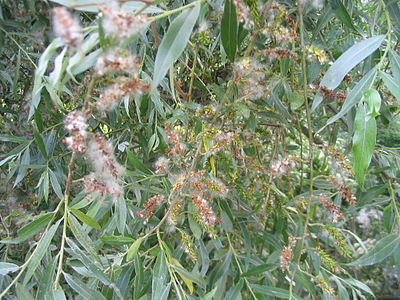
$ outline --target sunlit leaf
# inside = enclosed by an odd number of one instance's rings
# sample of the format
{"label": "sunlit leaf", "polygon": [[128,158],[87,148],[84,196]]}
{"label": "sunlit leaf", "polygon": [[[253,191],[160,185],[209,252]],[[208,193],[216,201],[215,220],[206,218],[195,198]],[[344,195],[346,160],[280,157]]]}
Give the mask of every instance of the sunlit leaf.
{"label": "sunlit leaf", "polygon": [[154,75],[152,83],[153,88],[157,87],[168,72],[168,70],[183,52],[187,44],[200,11],[200,5],[196,4],[194,7],[183,12],[177,17],[173,21],[169,27],[158,49],[154,65]]}

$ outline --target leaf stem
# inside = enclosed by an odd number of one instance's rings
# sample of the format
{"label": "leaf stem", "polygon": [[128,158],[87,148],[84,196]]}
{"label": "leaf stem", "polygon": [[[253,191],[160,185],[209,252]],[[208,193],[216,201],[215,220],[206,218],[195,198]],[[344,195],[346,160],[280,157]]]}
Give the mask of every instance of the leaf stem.
{"label": "leaf stem", "polygon": [[62,269],[65,247],[65,241],[67,237],[67,222],[69,210],[69,201],[70,189],[72,181],[72,177],[75,161],[76,156],[76,152],[73,152],[68,167],[68,175],[65,189],[64,202],[63,228],[62,237],[59,254],[59,262],[54,284],[54,289],[57,289],[62,271]]}
{"label": "leaf stem", "polygon": [[[303,80],[303,95],[305,103],[308,132],[309,147],[308,151],[309,157],[308,156],[310,172],[309,173],[309,197],[307,205],[306,218],[304,225],[303,233],[301,238],[300,249],[296,255],[296,264],[299,265],[302,251],[304,247],[308,229],[308,225],[310,221],[311,215],[311,211],[313,188],[313,178],[314,174],[313,163],[313,137],[312,126],[311,111],[308,99],[307,90],[308,90],[306,60],[306,52],[304,51],[305,45],[304,31],[303,10],[303,5],[299,2],[297,2],[297,6],[299,22],[300,39],[301,55],[301,68]],[[293,299],[293,285],[294,284],[290,283],[289,294],[289,299]],[[295,270],[291,277],[291,282],[293,282],[295,274]]]}
{"label": "leaf stem", "polygon": [[191,3],[175,9],[167,11],[159,15],[149,18],[149,22],[153,22],[166,17],[173,14],[180,12],[184,10],[192,7],[196,5],[205,1],[206,0],[198,0],[196,1]]}

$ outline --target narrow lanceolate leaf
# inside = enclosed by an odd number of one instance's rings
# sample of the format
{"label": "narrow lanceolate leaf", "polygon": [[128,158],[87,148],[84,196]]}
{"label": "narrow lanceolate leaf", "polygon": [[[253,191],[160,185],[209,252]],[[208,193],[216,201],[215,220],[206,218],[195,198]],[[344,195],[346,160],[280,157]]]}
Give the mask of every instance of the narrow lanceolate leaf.
{"label": "narrow lanceolate leaf", "polygon": [[12,263],[0,262],[0,275],[5,275],[9,273],[17,271],[20,267],[17,265]]}
{"label": "narrow lanceolate leaf", "polygon": [[125,236],[104,236],[100,238],[105,244],[108,244],[116,246],[120,246],[126,244],[130,244],[134,242],[135,241],[133,238]]}
{"label": "narrow lanceolate leaf", "polygon": [[54,214],[55,213],[48,213],[26,225],[17,232],[18,236],[17,238],[13,239],[7,239],[1,240],[1,243],[10,244],[15,244],[20,243],[30,238],[40,232],[50,221]]}
{"label": "narrow lanceolate leaf", "polygon": [[127,255],[127,259],[128,261],[132,260],[132,259],[138,251],[141,244],[143,240],[142,236],[141,238],[139,238],[134,242],[133,243],[128,250]]}
{"label": "narrow lanceolate leaf", "polygon": [[400,80],[400,57],[395,51],[391,50],[389,53],[390,67],[392,74],[396,81],[399,82]]}
{"label": "narrow lanceolate leaf", "polygon": [[376,245],[367,253],[352,263],[348,264],[350,266],[363,266],[372,265],[380,262],[392,254],[400,242],[400,234],[394,233],[385,237],[376,243]]}
{"label": "narrow lanceolate leaf", "polygon": [[96,220],[85,214],[81,211],[77,209],[72,209],[71,207],[71,212],[81,221],[85,224],[95,229],[100,230],[101,228],[101,227]]}
{"label": "narrow lanceolate leaf", "polygon": [[[363,60],[374,52],[381,45],[385,38],[383,35],[379,35],[360,42],[356,44],[349,48],[346,52],[342,54],[339,58],[328,70],[323,78],[320,83],[321,86],[324,86],[330,89],[334,89],[340,84],[347,73]],[[318,94],[312,105],[312,112],[316,109],[322,101],[322,97]]]}
{"label": "narrow lanceolate leaf", "polygon": [[187,44],[200,11],[200,5],[196,4],[194,7],[181,13],[179,16],[174,19],[170,26],[161,43],[156,56],[154,70],[154,76],[151,87],[156,88],[167,73],[168,70],[183,52]]}
{"label": "narrow lanceolate leaf", "polygon": [[46,233],[41,239],[35,250],[32,255],[32,258],[29,263],[24,279],[23,284],[25,285],[28,283],[46,252],[48,251],[51,241],[55,233],[56,232],[61,220],[56,223],[50,227],[50,228]]}
{"label": "narrow lanceolate leaf", "polygon": [[[27,172],[27,169],[28,168],[20,166],[22,167],[19,167],[17,176],[13,187],[15,187],[18,183],[22,181],[25,176]],[[29,165],[30,163],[30,150],[28,147],[24,152],[21,158],[20,163],[22,165]]]}
{"label": "narrow lanceolate leaf", "polygon": [[[268,296],[270,296],[282,299],[289,299],[289,291],[288,291],[285,289],[268,286],[264,286],[255,284],[251,284],[251,288],[257,293]],[[292,295],[292,299],[300,299],[294,295]]]}
{"label": "narrow lanceolate leaf", "polygon": [[68,285],[79,295],[84,299],[93,300],[105,300],[106,298],[99,292],[95,290],[90,288],[77,278],[70,275],[66,273],[63,273],[64,277]]}
{"label": "narrow lanceolate leaf", "polygon": [[228,58],[233,62],[234,61],[237,47],[237,33],[238,33],[236,9],[235,4],[230,0],[225,1],[224,11],[221,23],[221,39],[223,47],[226,53]]}
{"label": "narrow lanceolate leaf", "polygon": [[46,71],[51,58],[52,58],[56,51],[62,44],[61,39],[55,39],[46,49],[41,56],[39,60],[38,66],[35,71],[34,87],[32,93],[32,101],[29,113],[28,120],[33,116],[35,110],[38,106],[40,102],[41,98],[41,92],[44,86],[43,82],[43,78]]}
{"label": "narrow lanceolate leaf", "polygon": [[356,179],[359,185],[362,186],[364,182],[366,170],[367,170],[370,163],[373,151],[375,146],[376,140],[376,131],[377,131],[375,118],[368,115],[368,111],[366,105],[360,104],[357,110],[354,125],[353,147],[354,159],[354,170]]}
{"label": "narrow lanceolate leaf", "polygon": [[384,40],[386,36],[379,35],[360,42],[354,45],[350,48],[343,54],[339,58],[329,69],[321,81],[320,85],[324,86],[330,89],[334,89],[340,84],[347,73],[358,64],[363,60],[374,52],[381,44]]}
{"label": "narrow lanceolate leaf", "polygon": [[395,98],[400,102],[400,84],[399,86],[400,81],[400,77],[398,77],[397,81],[391,76],[389,74],[385,73],[382,72],[380,75],[385,85]]}
{"label": "narrow lanceolate leaf", "polygon": [[327,122],[325,126],[327,126],[335,122],[341,118],[350,111],[350,109],[360,102],[362,98],[363,92],[369,88],[375,79],[377,73],[377,69],[373,68],[357,83],[349,93],[345,100],[341,109],[336,115],[330,118]]}
{"label": "narrow lanceolate leaf", "polygon": [[352,21],[352,19],[347,9],[344,5],[341,0],[332,0],[331,4],[337,18],[346,26],[351,29],[355,31],[357,31]]}
{"label": "narrow lanceolate leaf", "polygon": [[169,278],[168,274],[168,270],[164,252],[161,251],[158,256],[156,262],[153,273],[152,288],[152,300],[164,300],[168,299],[169,292],[170,288],[170,284],[166,284]]}

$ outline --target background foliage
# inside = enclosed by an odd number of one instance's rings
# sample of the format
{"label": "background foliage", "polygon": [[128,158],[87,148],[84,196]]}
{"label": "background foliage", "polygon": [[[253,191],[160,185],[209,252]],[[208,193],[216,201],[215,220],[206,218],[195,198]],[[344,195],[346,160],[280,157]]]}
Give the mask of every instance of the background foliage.
{"label": "background foliage", "polygon": [[[0,27],[1,155],[0,298],[15,299],[361,299],[399,297],[400,253],[400,216],[398,211],[400,62],[398,39],[400,35],[400,9],[396,1],[385,0],[357,1],[252,1],[132,1],[104,2],[95,0],[15,1],[1,0]],[[106,65],[116,57],[126,64],[125,69],[116,63],[111,73]],[[52,10],[65,5],[84,29],[64,10]]]}

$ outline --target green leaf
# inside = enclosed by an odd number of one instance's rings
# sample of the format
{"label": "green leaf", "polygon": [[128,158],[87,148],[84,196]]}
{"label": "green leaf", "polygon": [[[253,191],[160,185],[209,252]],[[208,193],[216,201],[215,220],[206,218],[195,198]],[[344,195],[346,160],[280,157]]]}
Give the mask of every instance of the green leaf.
{"label": "green leaf", "polygon": [[77,278],[70,275],[66,273],[63,273],[65,279],[67,283],[74,291],[84,299],[91,300],[106,300],[106,298],[99,292],[90,288]]}
{"label": "green leaf", "polygon": [[316,25],[314,30],[313,31],[313,37],[321,31],[328,23],[333,17],[334,13],[331,6],[327,5],[326,4],[323,11],[319,17]]}
{"label": "green leaf", "polygon": [[[289,291],[285,290],[285,289],[268,286],[263,286],[255,284],[252,284],[250,285],[256,293],[259,293],[266,296],[272,296],[278,298],[285,299],[289,299]],[[297,297],[293,295],[293,299],[301,299]]]}
{"label": "green leaf", "polygon": [[252,268],[246,272],[241,275],[243,277],[249,277],[258,275],[263,273],[276,267],[278,265],[274,264],[263,264]]}
{"label": "green leaf", "polygon": [[[325,86],[329,89],[334,89],[340,84],[347,73],[363,60],[374,52],[381,44],[384,41],[385,37],[384,35],[378,35],[365,40],[358,43],[349,48],[346,52],[342,54],[339,58],[328,70],[325,75],[322,79],[320,83],[321,86]],[[312,112],[316,109],[322,101],[322,98],[319,93],[312,104]]]}
{"label": "green leaf", "polygon": [[206,284],[204,280],[201,276],[201,275],[190,272],[185,269],[174,259],[172,261],[171,267],[175,270],[182,276],[183,276],[191,281],[204,288]]}
{"label": "green leaf", "polygon": [[128,161],[131,164],[136,168],[146,174],[152,174],[151,170],[146,167],[133,152],[128,149],[126,149],[126,150]]}
{"label": "green leaf", "polygon": [[[393,77],[396,79],[394,80],[400,81],[400,57],[395,51],[391,50],[390,51],[389,53],[390,67]],[[399,24],[400,26],[400,23]]]}
{"label": "green leaf", "polygon": [[144,274],[142,262],[138,254],[137,253],[134,257],[135,274],[134,285],[136,287],[133,292],[135,300],[139,299],[142,295],[141,291],[143,286],[144,286]]}
{"label": "green leaf", "polygon": [[353,149],[354,157],[354,169],[355,175],[357,182],[360,186],[363,186],[365,177],[366,170],[367,170],[371,160],[372,154],[374,150],[376,142],[376,133],[377,131],[375,118],[368,115],[365,105],[360,104],[357,111],[354,123]]}
{"label": "green leaf", "polygon": [[352,278],[344,280],[347,282],[347,283],[368,293],[374,297],[376,297],[375,296],[371,289],[365,284],[353,278]]}
{"label": "green leaf", "polygon": [[151,300],[164,300],[168,299],[169,292],[171,284],[166,284],[169,278],[168,273],[167,263],[165,258],[165,254],[162,250],[157,257],[156,263],[153,270],[152,289],[152,295]]}
{"label": "green leaf", "polygon": [[368,89],[364,94],[364,96],[363,101],[368,104],[368,113],[371,117],[375,117],[379,116],[379,113],[382,101],[380,95],[378,91],[374,89]]}
{"label": "green leaf", "polygon": [[24,286],[18,283],[17,283],[15,287],[17,296],[17,299],[29,300],[33,300],[35,299],[32,294],[30,294],[29,290]]}
{"label": "green leaf", "polygon": [[321,81],[320,85],[324,86],[330,89],[334,89],[340,84],[347,73],[363,60],[374,52],[381,45],[385,38],[385,35],[378,35],[365,40],[358,43],[349,48],[346,52],[342,54],[336,62],[330,67]]}
{"label": "green leaf", "polygon": [[28,142],[28,140],[24,138],[19,137],[10,135],[0,135],[0,141],[3,142],[7,142],[20,143],[24,143]]}
{"label": "green leaf", "polygon": [[189,291],[190,295],[192,295],[194,291],[193,278],[195,281],[198,277],[202,279],[200,276],[195,276],[198,274],[195,274],[191,273],[184,269],[182,265],[179,262],[179,261],[172,257],[168,257],[168,262],[170,265],[176,272],[181,278],[187,287]]}
{"label": "green leaf", "polygon": [[[397,100],[398,101],[400,102],[400,86],[393,77],[386,73],[382,72],[380,75],[385,85]],[[400,77],[398,78],[400,79]],[[400,80],[398,81],[400,82]]]}
{"label": "green leaf", "polygon": [[[14,187],[19,183],[22,181],[26,174],[27,170],[27,168],[25,167],[19,167],[17,176],[13,186]],[[29,165],[30,163],[30,151],[29,146],[24,152],[22,155],[20,162],[21,165]]]}
{"label": "green leaf", "polygon": [[101,230],[101,227],[96,220],[85,214],[79,210],[77,209],[72,209],[71,207],[70,211],[81,221],[87,225],[95,229],[100,230]]}
{"label": "green leaf", "polygon": [[92,274],[92,277],[94,277],[106,285],[111,285],[111,282],[106,273],[101,269],[97,260],[95,260],[90,256],[79,248],[71,239],[67,238],[66,239],[67,242],[70,247],[68,250],[74,257],[82,262]]}
{"label": "green leaf", "polygon": [[45,254],[48,250],[52,239],[57,230],[61,220],[59,220],[59,221],[50,227],[50,228],[41,239],[38,244],[36,248],[32,254],[32,257],[28,265],[26,273],[24,278],[23,285],[26,285],[29,281],[37,268],[39,266],[40,262]]}
{"label": "green leaf", "polygon": [[64,198],[64,196],[59,182],[56,175],[55,174],[51,169],[49,169],[50,181],[53,189],[56,194],[60,200]]}
{"label": "green leaf", "polygon": [[132,273],[134,269],[134,265],[132,264],[129,266],[122,269],[120,276],[119,274],[118,280],[116,283],[116,285],[120,292],[122,296],[122,298],[118,298],[117,295],[114,294],[113,300],[122,299],[130,299],[130,297],[128,297],[128,292],[132,290],[131,289],[130,285],[129,285]]}
{"label": "green leaf", "polygon": [[[334,116],[329,119],[324,127],[329,125],[335,122],[341,118],[350,111],[350,109],[360,102],[362,98],[362,94],[365,90],[369,88],[375,79],[377,73],[377,69],[373,68],[354,86],[347,96],[344,102],[340,111]],[[320,131],[324,128],[321,129]]]}
{"label": "green leaf", "polygon": [[66,46],[56,58],[55,57],[54,63],[54,67],[53,71],[49,74],[48,81],[54,89],[56,89],[60,81],[63,69],[63,60],[67,50]]}
{"label": "green leaf", "polygon": [[225,297],[226,300],[241,300],[242,298],[240,292],[243,288],[244,284],[244,282],[243,278],[240,278],[236,285],[231,288],[228,292]]}
{"label": "green leaf", "polygon": [[338,287],[338,293],[339,299],[344,300],[350,300],[349,295],[347,291],[340,281],[341,280],[335,278],[335,280]]}
{"label": "green leaf", "polygon": [[[49,289],[45,296],[45,300],[67,300],[67,299],[64,292],[61,288],[56,289],[58,290]],[[39,300],[38,298],[37,300]]]}
{"label": "green leaf", "polygon": [[221,24],[221,39],[223,47],[226,53],[228,58],[234,63],[237,47],[237,42],[238,30],[237,21],[236,8],[234,3],[230,0],[225,0],[224,12],[222,17]]}
{"label": "green leaf", "polygon": [[38,233],[48,224],[52,217],[53,217],[54,213],[46,213],[30,223],[21,228],[18,232],[17,231],[18,237],[14,239],[5,239],[0,242],[2,243],[11,244],[15,244],[20,243],[30,238]]}
{"label": "green leaf", "polygon": [[19,270],[20,267],[18,265],[11,263],[4,262],[0,262],[0,275],[4,276],[5,275],[9,273],[15,272],[15,271]]}
{"label": "green leaf", "polygon": [[392,20],[392,23],[394,26],[395,27],[393,31],[397,36],[398,40],[400,37],[400,9],[398,3],[398,1],[392,0],[384,0],[387,9],[389,13]]}
{"label": "green leaf", "polygon": [[140,237],[134,242],[133,243],[128,250],[127,255],[127,261],[133,260],[132,259],[138,251],[141,244],[143,240],[143,237]]}
{"label": "green leaf", "polygon": [[122,245],[129,244],[133,243],[135,241],[133,238],[125,236],[104,236],[100,238],[105,244],[108,244],[118,246]]}
{"label": "green leaf", "polygon": [[214,298],[214,296],[217,290],[217,287],[215,287],[215,288],[200,298],[200,300],[213,300]]}
{"label": "green leaf", "polygon": [[52,286],[54,282],[54,278],[56,266],[58,261],[57,262],[57,257],[54,257],[43,271],[43,275],[40,280],[38,290],[37,288],[36,299],[38,300],[42,300],[46,299],[46,293],[47,295],[50,290],[52,290]]}
{"label": "green leaf", "polygon": [[47,153],[46,149],[45,144],[42,137],[40,133],[36,132],[35,132],[34,136],[35,138],[36,144],[39,150],[45,159],[47,160]]}
{"label": "green leaf", "polygon": [[41,113],[36,109],[34,114],[34,118],[37,129],[39,133],[42,133],[44,130],[43,120],[41,116]]}
{"label": "green leaf", "polygon": [[61,39],[57,38],[52,41],[52,42],[46,49],[40,57],[39,61],[38,66],[35,71],[34,84],[32,94],[32,100],[28,118],[30,120],[39,104],[41,100],[41,92],[44,86],[43,81],[44,75],[47,69],[50,60],[56,52],[57,49],[63,45]]}
{"label": "green leaf", "polygon": [[48,201],[49,191],[49,176],[48,169],[42,173],[39,183],[41,183],[41,186],[40,186],[43,190],[44,197],[46,202]]}
{"label": "green leaf", "polygon": [[344,5],[341,0],[332,0],[331,4],[334,11],[338,19],[346,26],[351,29],[355,31],[357,31],[352,21],[352,19],[347,9]]}
{"label": "green leaf", "polygon": [[194,7],[183,12],[173,20],[159,47],[154,64],[154,76],[151,87],[156,88],[167,73],[169,69],[180,56],[184,50],[187,44],[200,11],[200,5],[197,3]]}
{"label": "green leaf", "polygon": [[[188,217],[189,227],[191,231],[196,239],[200,239],[202,234],[202,230],[200,226],[194,219],[192,215],[193,214],[188,214]],[[188,208],[189,212],[194,213],[196,212],[196,208],[195,208],[193,203],[191,201],[188,205]]]}
{"label": "green leaf", "polygon": [[391,234],[378,241],[374,247],[361,257],[357,259],[357,260],[347,265],[351,266],[365,266],[372,265],[378,263],[382,261],[389,256],[393,254],[394,251],[400,242],[400,235],[395,233]]}
{"label": "green leaf", "polygon": [[92,254],[96,254],[96,246],[94,243],[83,228],[83,227],[74,216],[73,214],[68,214],[68,222],[69,228],[79,243],[83,246],[85,250]]}

